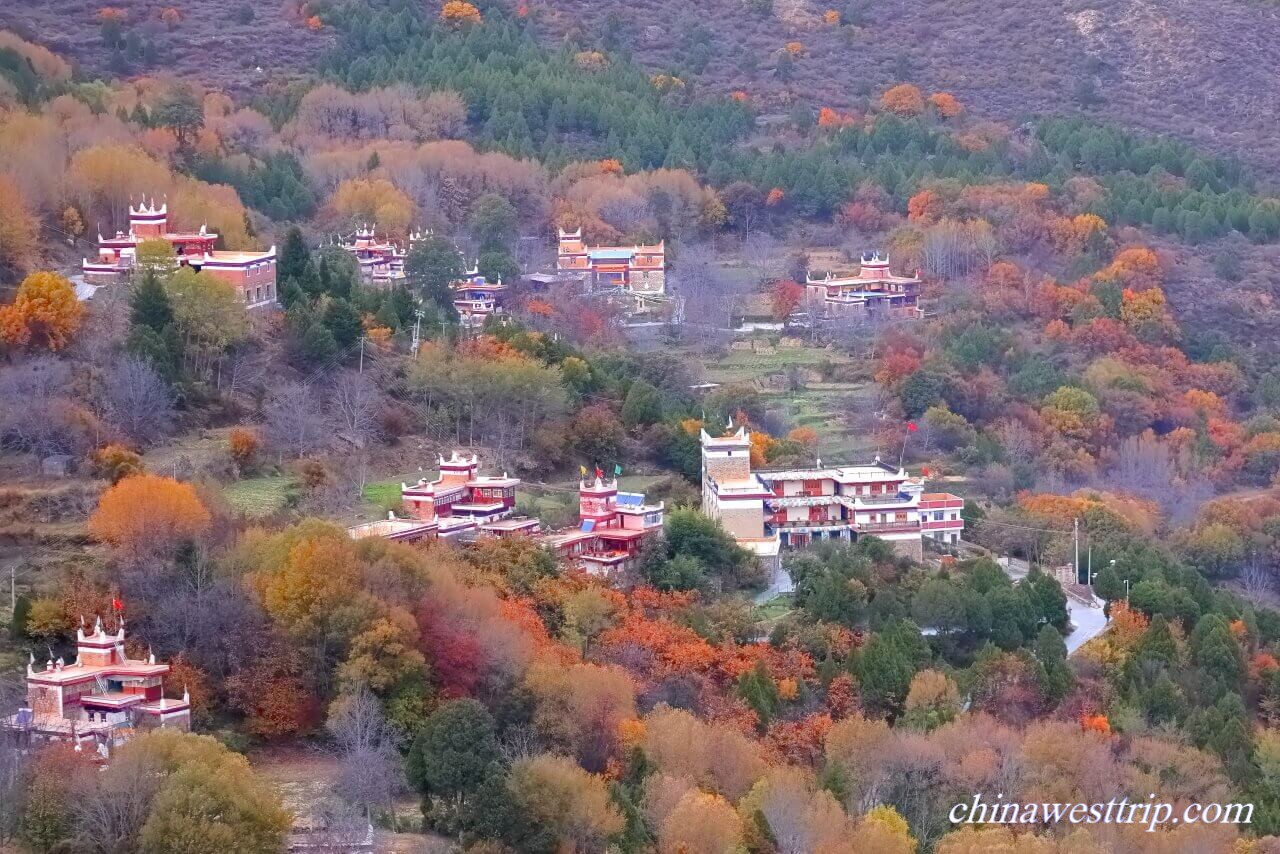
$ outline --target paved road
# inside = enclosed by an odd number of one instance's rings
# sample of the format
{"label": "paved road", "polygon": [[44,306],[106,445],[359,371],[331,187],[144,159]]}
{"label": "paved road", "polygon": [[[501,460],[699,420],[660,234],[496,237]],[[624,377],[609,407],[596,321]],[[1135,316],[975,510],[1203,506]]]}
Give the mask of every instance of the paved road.
{"label": "paved road", "polygon": [[[1072,654],[1088,641],[1102,632],[1107,627],[1107,621],[1100,601],[1095,605],[1086,604],[1073,596],[1067,595],[1067,605],[1072,631],[1064,638],[1068,654]],[[1029,571],[1027,563],[1013,557],[998,559],[1000,563],[1010,577],[1016,581],[1025,577]]]}

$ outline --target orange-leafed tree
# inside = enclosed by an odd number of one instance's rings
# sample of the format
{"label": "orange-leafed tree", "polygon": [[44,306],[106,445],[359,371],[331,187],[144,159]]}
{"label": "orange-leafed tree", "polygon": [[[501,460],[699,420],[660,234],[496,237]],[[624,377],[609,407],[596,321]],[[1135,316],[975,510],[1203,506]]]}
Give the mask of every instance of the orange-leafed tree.
{"label": "orange-leafed tree", "polygon": [[182,21],[182,16],[179,10],[173,7],[166,7],[160,13],[160,20],[170,29],[174,28]]}
{"label": "orange-leafed tree", "polygon": [[939,116],[945,119],[956,118],[964,112],[964,108],[960,101],[952,94],[944,92],[931,94],[928,101]]}
{"label": "orange-leafed tree", "polygon": [[835,9],[827,9],[823,15],[823,22],[832,26],[838,26],[841,22],[841,15],[839,11]]}
{"label": "orange-leafed tree", "polygon": [[915,116],[921,114],[925,107],[925,100],[919,88],[911,84],[904,83],[893,86],[881,95],[880,104],[883,109],[901,116]]}
{"label": "orange-leafed tree", "polygon": [[243,473],[253,468],[261,443],[260,438],[255,430],[245,427],[232,428],[228,438],[229,452],[231,458],[239,472]]}
{"label": "orange-leafed tree", "polygon": [[394,233],[403,234],[415,216],[415,205],[409,196],[386,179],[348,179],[339,185],[330,200],[330,205],[335,213],[352,223],[373,223]]}
{"label": "orange-leafed tree", "polygon": [[27,326],[25,318],[20,310],[15,304],[0,305],[0,352],[14,352],[26,347],[30,341],[30,331]]}
{"label": "orange-leafed tree", "polygon": [[84,309],[76,297],[73,286],[67,279],[56,273],[42,271],[28,275],[19,287],[13,305],[28,330],[31,344],[54,350],[64,349],[80,326]]}
{"label": "orange-leafed tree", "polygon": [[767,194],[765,201],[766,207],[776,207],[782,204],[785,199],[785,191],[777,187],[773,187]]}
{"label": "orange-leafed tree", "polygon": [[1111,734],[1111,728],[1109,720],[1105,715],[1101,714],[1085,715],[1081,720],[1081,726],[1083,730],[1088,731],[1095,732],[1105,736]]}
{"label": "orange-leafed tree", "polygon": [[750,459],[753,467],[762,467],[767,463],[770,452],[778,442],[775,438],[762,430],[756,429],[750,433]]}
{"label": "orange-leafed tree", "polygon": [[441,20],[456,26],[467,26],[482,23],[482,16],[479,9],[471,3],[464,0],[449,0],[443,6],[440,14]]}
{"label": "orange-leafed tree", "polygon": [[839,128],[849,126],[853,121],[852,117],[833,108],[829,107],[822,107],[819,112],[817,123],[819,127],[826,128]]}
{"label": "orange-leafed tree", "polygon": [[771,292],[771,301],[774,317],[779,320],[783,320],[791,314],[800,303],[804,296],[804,288],[795,281],[787,279],[782,279],[775,282]]}
{"label": "orange-leafed tree", "polygon": [[169,478],[144,473],[123,479],[103,493],[88,525],[91,534],[125,553],[138,558],[156,557],[171,551],[183,542],[198,538],[210,529],[212,520],[209,512],[189,484]]}
{"label": "orange-leafed tree", "polygon": [[126,446],[119,444],[108,444],[93,453],[93,470],[96,475],[114,484],[125,478],[143,472],[144,468],[139,454]]}
{"label": "orange-leafed tree", "polygon": [[787,439],[810,449],[816,447],[819,437],[816,430],[808,426],[801,426],[793,429],[787,434]]}
{"label": "orange-leafed tree", "polygon": [[915,193],[908,201],[908,218],[913,221],[928,223],[935,220],[942,214],[942,200],[933,192],[926,189]]}

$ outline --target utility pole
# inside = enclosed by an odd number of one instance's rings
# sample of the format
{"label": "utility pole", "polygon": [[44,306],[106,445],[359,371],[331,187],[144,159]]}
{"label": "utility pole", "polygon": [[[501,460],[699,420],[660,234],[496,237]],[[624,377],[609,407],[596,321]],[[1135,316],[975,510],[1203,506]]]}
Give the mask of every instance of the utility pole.
{"label": "utility pole", "polygon": [[411,346],[411,353],[414,357],[418,354],[420,345],[420,333],[421,321],[423,317],[423,310],[419,307],[415,312],[415,321]]}
{"label": "utility pole", "polygon": [[359,357],[359,367],[358,371],[361,375],[363,372],[364,352],[364,348],[366,337],[366,335],[362,334],[359,342],[360,346]]}
{"label": "utility pole", "polygon": [[1079,520],[1077,516],[1073,521],[1074,537],[1074,567],[1077,580],[1079,579]]}

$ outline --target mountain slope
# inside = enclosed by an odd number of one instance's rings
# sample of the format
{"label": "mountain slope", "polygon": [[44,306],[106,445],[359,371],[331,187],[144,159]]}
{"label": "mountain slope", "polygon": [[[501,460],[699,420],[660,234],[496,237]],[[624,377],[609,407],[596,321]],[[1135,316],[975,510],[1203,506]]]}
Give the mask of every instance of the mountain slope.
{"label": "mountain slope", "polygon": [[[1015,120],[1030,113],[1087,111],[1131,128],[1176,135],[1216,152],[1236,154],[1270,177],[1280,175],[1280,142],[1270,132],[1270,121],[1280,107],[1275,69],[1280,63],[1280,9],[1229,0],[1120,0],[1110,3],[1033,0],[949,0],[929,2],[890,0],[835,5],[843,24],[825,24],[823,0],[775,0],[771,13],[751,13],[742,0],[705,0],[696,4],[664,0],[554,0],[542,15],[548,37],[566,36],[628,46],[639,60],[655,68],[696,70],[709,58],[697,79],[717,89],[747,91],[759,102],[783,107],[791,99],[838,107],[854,107],[867,95],[903,78],[933,90],[951,91],[982,115]],[[800,42],[804,51],[790,64],[778,61],[786,42]]]}

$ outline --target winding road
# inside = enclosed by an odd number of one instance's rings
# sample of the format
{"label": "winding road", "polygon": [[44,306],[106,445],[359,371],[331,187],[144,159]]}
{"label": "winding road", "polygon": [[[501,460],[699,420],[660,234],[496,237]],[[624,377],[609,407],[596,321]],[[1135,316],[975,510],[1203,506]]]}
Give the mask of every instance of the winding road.
{"label": "winding road", "polygon": [[[1102,632],[1108,624],[1100,601],[1096,604],[1088,604],[1071,595],[1067,595],[1067,604],[1072,630],[1064,639],[1068,654],[1072,654],[1088,641]],[[996,559],[1009,576],[1016,581],[1025,577],[1030,570],[1025,561],[1010,557]]]}

